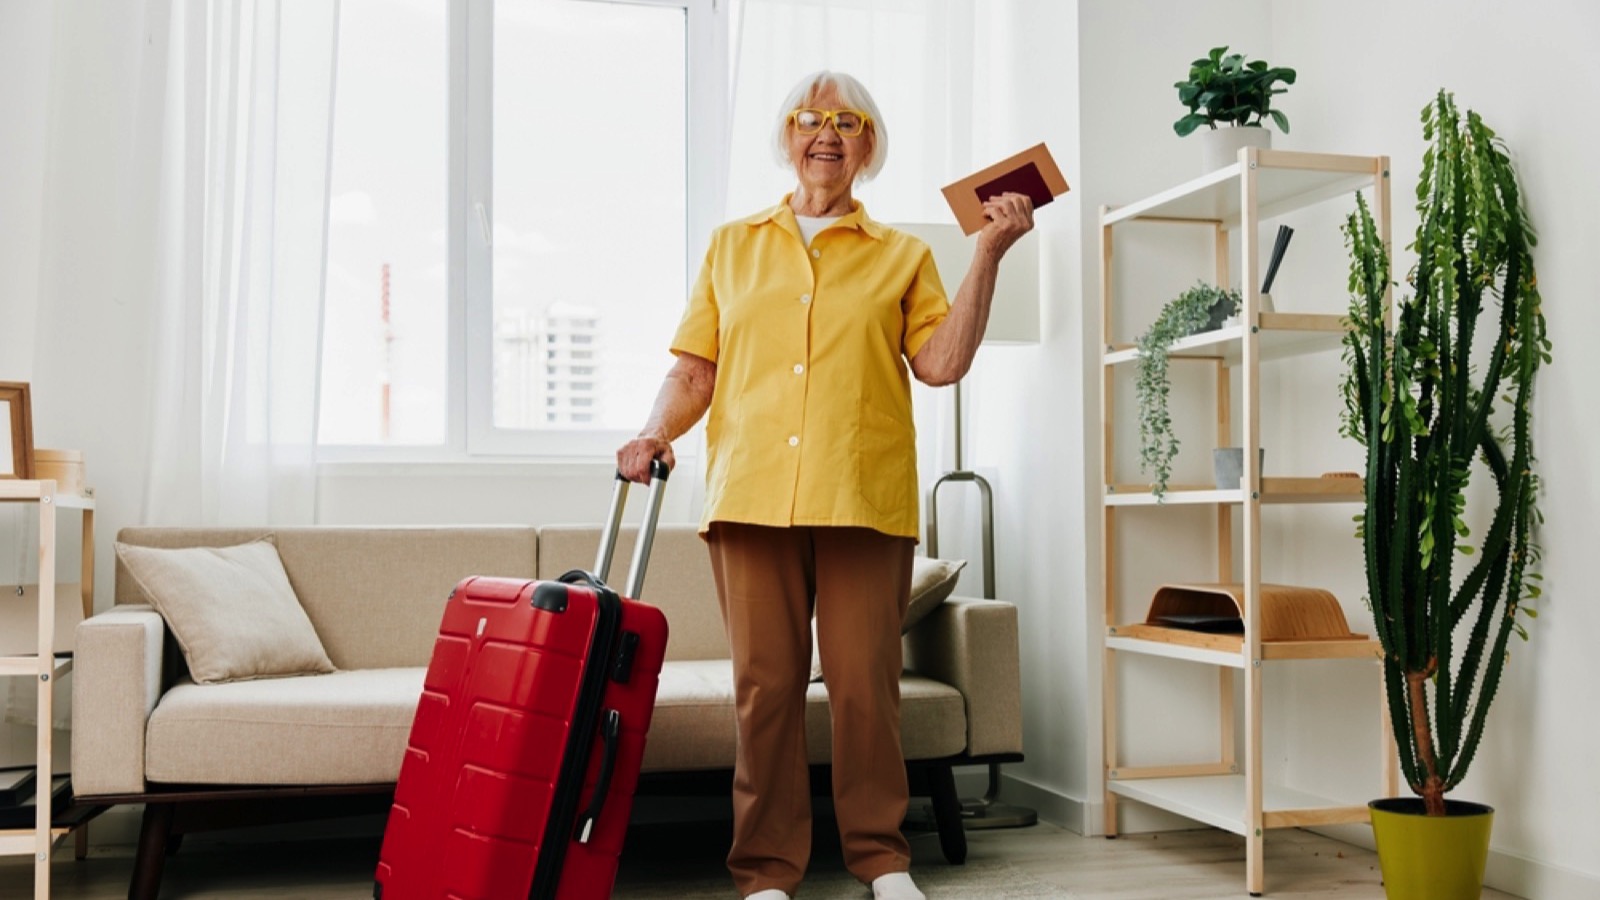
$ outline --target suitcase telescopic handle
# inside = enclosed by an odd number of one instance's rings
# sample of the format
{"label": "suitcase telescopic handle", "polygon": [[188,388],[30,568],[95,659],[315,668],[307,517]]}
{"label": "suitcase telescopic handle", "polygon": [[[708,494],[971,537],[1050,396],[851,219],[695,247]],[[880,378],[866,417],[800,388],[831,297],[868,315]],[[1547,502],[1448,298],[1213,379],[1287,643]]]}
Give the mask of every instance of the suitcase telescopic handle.
{"label": "suitcase telescopic handle", "polygon": [[[665,485],[670,473],[669,467],[661,459],[652,459],[651,464],[651,480],[644,518],[635,546],[627,584],[622,596],[632,599],[639,599],[660,512]],[[607,582],[619,532],[628,489],[630,483],[619,471],[615,477],[614,490],[606,525],[597,553],[595,572],[602,582]]]}

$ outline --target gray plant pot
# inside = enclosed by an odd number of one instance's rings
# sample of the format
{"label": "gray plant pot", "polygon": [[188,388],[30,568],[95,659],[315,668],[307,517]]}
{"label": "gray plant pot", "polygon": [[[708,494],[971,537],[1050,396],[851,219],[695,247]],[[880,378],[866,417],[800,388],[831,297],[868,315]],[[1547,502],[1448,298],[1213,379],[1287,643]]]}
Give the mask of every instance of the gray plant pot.
{"label": "gray plant pot", "polygon": [[1228,318],[1235,314],[1237,305],[1226,298],[1221,298],[1212,304],[1209,310],[1209,318],[1202,331],[1216,330],[1222,328]]}
{"label": "gray plant pot", "polygon": [[[1213,463],[1215,485],[1218,490],[1234,490],[1239,488],[1242,476],[1243,449],[1238,447],[1215,448]],[[1258,474],[1264,463],[1264,448],[1258,448]]]}

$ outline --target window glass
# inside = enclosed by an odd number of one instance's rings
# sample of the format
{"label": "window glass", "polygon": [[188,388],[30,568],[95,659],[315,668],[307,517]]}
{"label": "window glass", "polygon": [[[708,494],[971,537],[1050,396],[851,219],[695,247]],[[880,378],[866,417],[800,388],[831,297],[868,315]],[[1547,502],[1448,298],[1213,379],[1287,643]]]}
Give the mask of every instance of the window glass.
{"label": "window glass", "polygon": [[322,444],[443,444],[446,438],[447,338],[447,14],[447,0],[341,0],[331,167],[319,439]]}
{"label": "window glass", "polygon": [[500,429],[637,429],[644,420],[671,359],[665,348],[682,312],[686,287],[686,13],[683,8],[569,0],[505,0],[494,5],[493,128],[493,425]]}

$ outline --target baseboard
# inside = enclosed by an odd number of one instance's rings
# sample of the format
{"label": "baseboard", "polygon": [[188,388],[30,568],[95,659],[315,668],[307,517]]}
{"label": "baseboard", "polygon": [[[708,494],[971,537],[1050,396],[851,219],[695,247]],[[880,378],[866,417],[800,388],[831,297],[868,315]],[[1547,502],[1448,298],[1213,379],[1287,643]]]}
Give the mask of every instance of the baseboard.
{"label": "baseboard", "polygon": [[[1543,900],[1590,900],[1600,896],[1600,875],[1580,872],[1566,867],[1533,859],[1508,851],[1491,848],[1485,874],[1485,886],[1521,897]],[[1376,850],[1370,825],[1337,825],[1307,829],[1313,832],[1369,850]]]}
{"label": "baseboard", "polygon": [[[1006,804],[1033,809],[1041,820],[1082,834],[1083,802],[1057,791],[1009,774],[1002,767],[1000,785],[1000,798]],[[958,795],[964,799],[984,797],[988,790],[988,775],[986,769],[956,769],[955,776]]]}
{"label": "baseboard", "polygon": [[[1000,794],[1005,803],[1034,809],[1042,820],[1085,836],[1100,836],[1104,834],[1102,801],[1088,802],[1007,773],[1002,768]],[[1192,830],[1205,826],[1188,819],[1131,801],[1124,801],[1119,808],[1119,833],[1127,834]],[[964,798],[982,797],[987,791],[987,775],[986,771],[956,770],[957,793]]]}

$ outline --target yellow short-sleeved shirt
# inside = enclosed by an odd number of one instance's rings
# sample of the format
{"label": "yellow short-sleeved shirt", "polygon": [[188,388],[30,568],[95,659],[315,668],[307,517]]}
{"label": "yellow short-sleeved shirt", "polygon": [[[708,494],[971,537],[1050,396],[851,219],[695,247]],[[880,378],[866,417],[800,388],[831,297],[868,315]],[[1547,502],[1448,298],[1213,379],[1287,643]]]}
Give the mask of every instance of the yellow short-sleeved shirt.
{"label": "yellow short-sleeved shirt", "polygon": [[714,394],[707,421],[708,481],[702,532],[715,520],[775,526],[864,526],[895,536],[918,537],[920,509],[908,363],[948,314],[949,304],[926,243],[871,220],[860,204],[805,245],[787,197],[776,207],[717,229],[672,346],[673,353],[689,353],[717,363]]}

